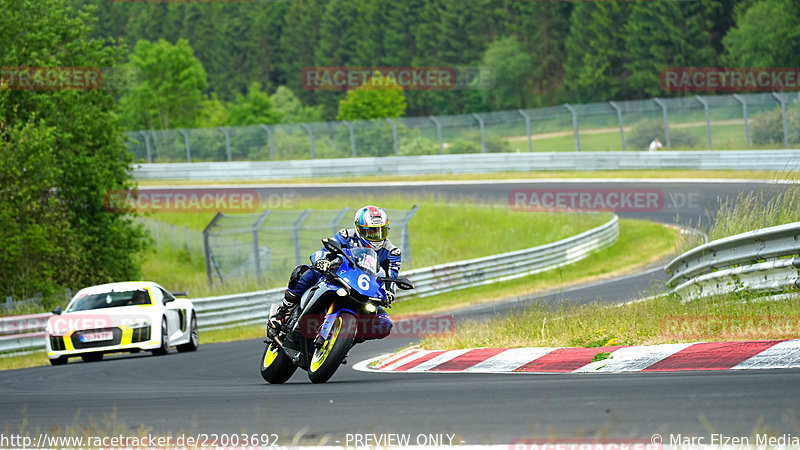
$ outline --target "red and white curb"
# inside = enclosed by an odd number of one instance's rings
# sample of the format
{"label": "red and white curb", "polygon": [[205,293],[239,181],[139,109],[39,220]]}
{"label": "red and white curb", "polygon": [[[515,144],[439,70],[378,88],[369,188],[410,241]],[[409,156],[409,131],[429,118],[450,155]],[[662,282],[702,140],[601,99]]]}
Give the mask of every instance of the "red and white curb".
{"label": "red and white curb", "polygon": [[800,339],[786,340],[711,342],[668,344],[646,346],[622,346],[591,348],[576,347],[572,348],[545,347],[539,348],[481,348],[454,350],[424,350],[414,346],[394,354],[383,355],[356,364],[353,369],[370,372],[493,373],[603,373],[757,369],[800,368]]}

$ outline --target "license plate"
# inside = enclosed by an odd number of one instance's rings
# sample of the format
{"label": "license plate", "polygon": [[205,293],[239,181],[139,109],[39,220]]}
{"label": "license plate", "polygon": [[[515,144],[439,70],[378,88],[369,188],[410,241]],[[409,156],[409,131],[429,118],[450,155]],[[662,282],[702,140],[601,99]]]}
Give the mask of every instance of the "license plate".
{"label": "license plate", "polygon": [[113,332],[110,331],[106,332],[100,332],[90,333],[84,334],[80,336],[80,341],[84,343],[88,342],[92,342],[109,340],[113,339]]}

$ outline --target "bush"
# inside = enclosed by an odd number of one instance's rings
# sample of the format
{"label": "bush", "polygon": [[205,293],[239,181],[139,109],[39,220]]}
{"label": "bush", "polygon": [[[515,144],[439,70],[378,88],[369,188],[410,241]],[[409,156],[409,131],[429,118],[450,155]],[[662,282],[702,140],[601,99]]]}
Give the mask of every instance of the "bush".
{"label": "bush", "polygon": [[[754,144],[764,145],[773,144],[783,144],[784,140],[782,116],[781,110],[779,107],[773,110],[767,111],[754,115],[750,121],[750,125],[752,140]],[[787,107],[787,122],[790,142],[800,142],[800,106],[793,104]]]}
{"label": "bush", "polygon": [[408,139],[401,139],[399,147],[399,152],[401,156],[422,155],[433,155],[439,153],[438,143],[429,140],[420,136],[415,136]]}
{"label": "bush", "polygon": [[[656,119],[651,120],[644,120],[633,126],[633,130],[627,140],[629,147],[636,149],[648,149],[649,145],[656,136],[662,142],[665,147],[667,142],[664,131],[664,124],[662,120]],[[671,148],[694,148],[699,145],[700,139],[686,130],[681,129],[669,128]]]}

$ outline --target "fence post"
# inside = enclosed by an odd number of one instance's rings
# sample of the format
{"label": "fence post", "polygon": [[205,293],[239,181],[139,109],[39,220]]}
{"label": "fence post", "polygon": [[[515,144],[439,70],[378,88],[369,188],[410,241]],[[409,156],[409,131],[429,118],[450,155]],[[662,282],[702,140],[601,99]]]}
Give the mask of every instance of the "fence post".
{"label": "fence post", "polygon": [[171,242],[171,249],[173,252],[177,249],[177,244],[175,234],[175,226],[174,224],[170,224]]}
{"label": "fence post", "polygon": [[789,149],[789,137],[788,133],[787,110],[787,102],[781,97],[777,93],[773,92],[772,94],[774,98],[775,98],[780,102],[782,114],[782,122],[784,138],[784,145],[786,149]]}
{"label": "fence post", "polygon": [[733,94],[733,97],[742,104],[744,122],[745,130],[746,144],[746,148],[749,149],[750,145],[750,136],[749,132],[748,113],[746,99],[738,94]]}
{"label": "fence post", "polygon": [[414,205],[406,214],[403,218],[402,237],[402,247],[401,251],[403,256],[402,258],[407,265],[407,267],[411,267],[411,250],[409,238],[408,227],[408,223],[418,209],[418,205]]}
{"label": "fence post", "polygon": [[65,288],[65,296],[67,303],[71,300],[72,296],[72,292],[70,288]]}
{"label": "fence post", "polygon": [[314,142],[313,133],[311,128],[308,124],[304,123],[301,123],[300,126],[302,126],[307,132],[309,136],[310,148],[310,153],[311,159],[315,159],[315,155]]}
{"label": "fence post", "polygon": [[617,113],[620,131],[622,150],[625,151],[626,149],[626,144],[624,130],[624,126],[623,117],[621,109],[616,102],[612,101],[608,103],[614,108]]}
{"label": "fence post", "polygon": [[186,248],[189,255],[193,254],[192,253],[190,242],[190,236],[189,229],[184,227],[185,243]]}
{"label": "fence post", "polygon": [[573,128],[575,145],[576,153],[581,151],[580,147],[579,128],[578,117],[577,112],[570,104],[563,105],[569,110],[572,115],[573,123]]}
{"label": "fence post", "polygon": [[665,133],[665,138],[666,144],[668,149],[671,149],[671,143],[669,131],[668,109],[665,103],[657,98],[652,99],[662,108],[663,117]]}
{"label": "fence post", "polygon": [[270,160],[274,160],[275,155],[274,154],[274,147],[272,131],[267,125],[263,124],[259,126],[267,133],[268,139],[268,144],[269,150]]}
{"label": "fence post", "polygon": [[525,120],[526,128],[527,139],[528,141],[529,152],[533,152],[532,145],[532,139],[530,122],[530,118],[522,109],[518,109],[519,114],[522,115]]}
{"label": "fence post", "polygon": [[158,221],[154,221],[154,232],[156,240],[156,247],[161,250],[160,230],[159,223]]}
{"label": "fence post", "polygon": [[228,131],[223,127],[218,127],[218,128],[222,132],[225,137],[226,145],[227,161],[232,161],[232,154],[230,141],[230,137]]}
{"label": "fence post", "polygon": [[147,161],[148,163],[152,163],[152,156],[149,138],[145,132],[143,131],[139,131],[139,133],[143,136],[145,140],[146,152]]}
{"label": "fence post", "polygon": [[192,161],[191,154],[189,137],[187,132],[183,129],[176,130],[182,134],[184,138],[185,148],[186,152],[187,162],[191,162]]}
{"label": "fence post", "polygon": [[708,149],[712,151],[712,137],[710,121],[709,106],[707,102],[703,98],[696,94],[695,98],[702,104],[704,108],[705,116],[707,127],[707,133]]}
{"label": "fence post", "polygon": [[352,153],[352,157],[356,157],[357,155],[355,139],[354,134],[354,130],[352,124],[348,121],[343,121],[342,123],[349,128],[349,135]]}
{"label": "fence post", "polygon": [[397,127],[395,122],[390,118],[386,118],[385,120],[391,124],[393,132],[393,137],[394,149],[395,155],[399,155],[399,141]]}
{"label": "fence post", "polygon": [[439,147],[439,155],[443,154],[443,145],[442,134],[441,123],[433,116],[429,116],[429,118],[436,126],[437,132],[437,136]]}
{"label": "fence post", "polygon": [[343,208],[343,209],[339,211],[339,212],[332,223],[332,234],[334,235],[339,231],[338,229],[338,225],[341,221],[344,216],[347,212],[349,208]]}
{"label": "fence post", "polygon": [[205,263],[208,285],[213,287],[213,278],[211,270],[212,257],[210,248],[209,237],[210,230],[215,226],[219,220],[223,215],[221,212],[217,212],[217,213],[208,225],[204,229],[202,233],[203,248]]}
{"label": "fence post", "polygon": [[484,123],[482,119],[477,113],[473,113],[472,116],[478,121],[480,130],[481,142],[482,153],[486,153],[485,132]]}
{"label": "fence post", "polygon": [[300,246],[299,233],[300,226],[305,219],[312,210],[310,209],[305,209],[300,215],[293,225],[293,233],[295,248],[296,264],[300,266],[302,258],[300,250]]}
{"label": "fence post", "polygon": [[252,233],[253,246],[254,268],[256,274],[256,278],[259,285],[263,285],[263,281],[260,257],[260,249],[258,232],[260,227],[271,211],[267,210],[259,216],[254,223],[251,231]]}

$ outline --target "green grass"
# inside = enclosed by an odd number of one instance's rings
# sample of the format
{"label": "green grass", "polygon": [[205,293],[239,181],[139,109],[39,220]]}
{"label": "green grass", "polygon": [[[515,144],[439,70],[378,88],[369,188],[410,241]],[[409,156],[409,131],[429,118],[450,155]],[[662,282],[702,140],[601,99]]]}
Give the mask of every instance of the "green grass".
{"label": "green grass", "polygon": [[[542,213],[514,212],[506,206],[491,207],[467,201],[442,203],[430,198],[412,200],[394,197],[382,198],[366,196],[359,198],[332,198],[298,199],[290,205],[294,211],[307,208],[331,209],[331,205],[356,207],[370,202],[391,209],[410,209],[415,203],[419,203],[419,209],[408,225],[414,267],[425,267],[443,263],[480,257],[534,246],[559,240],[603,224],[610,218],[609,214]],[[166,247],[158,252],[149,252],[144,255],[142,264],[143,278],[155,280],[172,290],[188,290],[193,297],[250,291],[260,289],[255,281],[229,282],[222,286],[211,288],[207,286],[204,261],[199,251],[190,255],[185,250],[173,251]],[[156,220],[199,230],[214,216],[207,213],[169,213],[150,215]],[[266,288],[283,286],[291,268],[284,273],[275,274],[267,280]],[[316,245],[309,241],[307,246],[316,250]],[[390,238],[399,244],[399,236]],[[320,233],[319,239],[327,235]]]}
{"label": "green grass", "polygon": [[[465,289],[435,296],[419,298],[397,303],[392,309],[392,314],[410,314],[439,312],[458,307],[534,293],[609,276],[630,273],[637,269],[660,260],[674,251],[679,235],[677,230],[646,221],[623,219],[620,222],[620,233],[618,241],[613,245],[578,262],[558,269],[513,280]],[[645,259],[641,255],[649,255]]]}
{"label": "green grass", "polygon": [[772,301],[760,301],[756,298],[735,295],[721,296],[683,303],[675,296],[667,295],[621,306],[596,303],[577,305],[566,300],[558,305],[534,304],[518,313],[479,322],[469,321],[462,324],[451,334],[426,337],[421,343],[424,348],[451,349],[482,347],[524,347],[563,346],[600,347],[616,345],[649,345],[666,343],[800,338],[800,319],[797,314],[797,302],[800,296],[796,293],[794,298]]}

